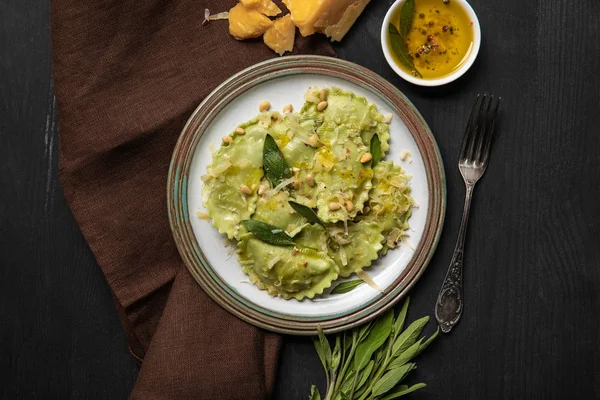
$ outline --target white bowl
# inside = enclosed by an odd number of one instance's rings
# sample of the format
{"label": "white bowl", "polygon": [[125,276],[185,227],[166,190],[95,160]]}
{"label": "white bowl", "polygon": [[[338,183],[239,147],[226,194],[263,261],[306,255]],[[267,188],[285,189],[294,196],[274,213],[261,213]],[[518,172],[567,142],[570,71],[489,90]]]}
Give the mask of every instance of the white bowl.
{"label": "white bowl", "polygon": [[398,66],[390,51],[388,28],[392,16],[403,4],[405,0],[396,0],[388,11],[384,18],[381,31],[381,43],[384,55],[391,68],[403,79],[416,85],[425,86],[439,86],[447,84],[461,77],[473,64],[479,52],[481,41],[481,31],[478,19],[473,9],[466,0],[450,0],[459,3],[471,19],[474,36],[473,47],[466,62],[459,68],[448,75],[437,79],[424,79],[415,77],[408,73]]}

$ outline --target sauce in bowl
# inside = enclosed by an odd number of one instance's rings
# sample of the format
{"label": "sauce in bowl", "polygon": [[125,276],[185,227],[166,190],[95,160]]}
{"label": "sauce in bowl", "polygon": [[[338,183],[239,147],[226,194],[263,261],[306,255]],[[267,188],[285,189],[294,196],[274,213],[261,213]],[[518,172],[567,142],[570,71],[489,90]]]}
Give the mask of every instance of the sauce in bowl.
{"label": "sauce in bowl", "polygon": [[[452,0],[445,4],[442,0],[416,0],[411,29],[405,38],[408,51],[416,69],[424,80],[433,80],[442,78],[452,74],[463,66],[469,58],[474,47],[474,32],[472,20],[460,1]],[[409,74],[415,75],[412,70],[402,63],[394,52],[388,39],[389,51],[398,67]],[[402,7],[398,7],[391,16],[390,22],[398,27]]]}

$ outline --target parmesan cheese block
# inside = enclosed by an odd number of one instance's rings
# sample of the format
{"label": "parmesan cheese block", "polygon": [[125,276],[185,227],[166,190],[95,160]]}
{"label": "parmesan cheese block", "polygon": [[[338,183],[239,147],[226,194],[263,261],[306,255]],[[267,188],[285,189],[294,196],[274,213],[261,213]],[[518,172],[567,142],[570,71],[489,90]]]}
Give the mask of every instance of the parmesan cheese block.
{"label": "parmesan cheese block", "polygon": [[326,34],[334,40],[338,41],[342,39],[364,9],[370,0],[282,0],[290,11],[292,20],[299,29],[302,36],[308,36],[317,32],[321,32]]}
{"label": "parmesan cheese block", "polygon": [[273,26],[266,31],[263,37],[265,44],[281,56],[287,51],[291,51],[293,50],[295,35],[295,26],[291,19],[291,15],[288,14],[274,21]]}
{"label": "parmesan cheese block", "polygon": [[366,0],[364,1],[356,1],[354,2],[346,8],[340,20],[333,25],[326,26],[322,31],[333,41],[339,41],[343,38],[366,7],[370,0]]}
{"label": "parmesan cheese block", "polygon": [[232,36],[237,39],[240,40],[259,37],[265,33],[273,24],[273,23],[268,17],[256,10],[245,7],[243,4],[239,3],[229,11],[229,31]]}
{"label": "parmesan cheese block", "polygon": [[271,0],[240,0],[241,4],[250,9],[253,9],[265,15],[270,17],[278,15],[282,12],[280,8]]}

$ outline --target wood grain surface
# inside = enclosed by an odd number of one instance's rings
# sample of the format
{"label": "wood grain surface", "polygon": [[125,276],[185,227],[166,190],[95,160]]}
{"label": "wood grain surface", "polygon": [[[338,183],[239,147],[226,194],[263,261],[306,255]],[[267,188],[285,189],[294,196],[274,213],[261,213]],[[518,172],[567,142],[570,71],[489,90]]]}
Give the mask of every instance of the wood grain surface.
{"label": "wood grain surface", "polygon": [[[373,0],[342,44],[337,46],[339,56],[372,69],[399,87],[420,110],[435,134],[445,162],[448,184],[448,213],[438,250],[420,282],[413,288],[410,319],[433,314],[433,306],[455,243],[465,189],[456,166],[461,137],[474,95],[485,91],[505,98],[490,165],[475,194],[465,254],[465,310],[461,321],[450,335],[440,337],[417,361],[419,367],[407,381],[424,381],[429,385],[410,399],[600,399],[600,325],[597,316],[600,305],[600,60],[600,1],[533,0],[471,1],[482,25],[483,39],[480,55],[472,69],[461,80],[441,89],[425,89],[403,82],[386,64],[379,45],[380,24],[392,0]],[[125,399],[135,381],[137,369],[127,350],[107,286],[66,205],[57,176],[57,135],[49,46],[48,2],[29,0],[0,0],[0,377],[0,399]],[[280,365],[275,398],[284,400],[307,399],[311,383],[325,385],[320,364],[308,339],[288,337]]]}

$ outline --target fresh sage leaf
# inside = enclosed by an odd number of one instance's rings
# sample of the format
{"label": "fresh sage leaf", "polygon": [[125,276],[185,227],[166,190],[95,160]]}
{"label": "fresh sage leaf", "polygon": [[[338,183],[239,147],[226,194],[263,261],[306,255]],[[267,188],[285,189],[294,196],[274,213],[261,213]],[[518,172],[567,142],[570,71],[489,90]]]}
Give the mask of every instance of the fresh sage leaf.
{"label": "fresh sage leaf", "polygon": [[349,281],[343,282],[335,286],[335,287],[331,292],[331,294],[341,294],[349,292],[355,288],[365,282],[361,281],[363,280],[353,280]]}
{"label": "fresh sage leaf", "polygon": [[372,392],[372,396],[379,396],[384,394],[391,390],[395,386],[414,368],[415,364],[407,364],[399,368],[391,370],[386,373],[374,384]]}
{"label": "fresh sage leaf", "polygon": [[419,346],[419,348],[416,353],[415,356],[419,355],[422,351],[428,347],[434,339],[438,336],[439,332],[439,327],[438,327],[433,335],[423,343]]}
{"label": "fresh sage leaf", "polygon": [[379,400],[392,400],[420,389],[426,387],[426,384],[422,383],[419,383],[409,387],[406,385],[402,385],[398,387],[398,390],[385,396],[380,398]]}
{"label": "fresh sage leaf", "polygon": [[400,15],[400,33],[404,41],[406,41],[406,38],[412,26],[414,15],[415,4],[415,0],[406,0],[403,5]]}
{"label": "fresh sage leaf", "polygon": [[283,180],[291,177],[291,171],[286,162],[282,153],[271,135],[266,134],[263,150],[263,162],[264,174],[274,187],[278,185]]}
{"label": "fresh sage leaf", "polygon": [[420,334],[422,330],[429,320],[429,316],[427,316],[415,321],[396,339],[392,348],[392,355],[397,356],[403,352],[415,343],[417,338]]}
{"label": "fresh sage leaf", "polygon": [[295,244],[290,236],[286,234],[284,230],[278,227],[255,220],[243,220],[242,222],[245,228],[256,236],[260,240],[266,243],[277,246],[292,246]]}
{"label": "fresh sage leaf", "polygon": [[405,301],[401,310],[396,318],[394,325],[394,333],[396,337],[399,335],[403,328],[404,323],[406,316],[410,300],[410,297],[407,297]]}
{"label": "fresh sage leaf", "polygon": [[394,313],[392,309],[384,314],[381,318],[378,318],[370,332],[364,341],[358,345],[354,359],[354,368],[359,371],[367,365],[370,360],[373,353],[381,347],[389,336],[392,329],[392,322]]}
{"label": "fresh sage leaf", "polygon": [[313,342],[318,355],[325,370],[328,371],[330,370],[332,354],[331,349],[329,342],[325,336],[321,327],[319,325],[317,328],[318,337],[316,338],[313,337]]}
{"label": "fresh sage leaf", "polygon": [[319,391],[317,387],[313,385],[311,387],[311,393],[309,399],[310,400],[321,400],[321,396]]}
{"label": "fresh sage leaf", "polygon": [[398,58],[400,62],[412,71],[417,77],[422,77],[420,73],[416,69],[413,61],[409,54],[408,49],[404,40],[397,28],[393,24],[389,23],[388,32],[390,37],[390,41],[392,49]]}
{"label": "fresh sage leaf", "polygon": [[311,224],[317,224],[324,225],[317,215],[314,210],[304,205],[297,203],[293,201],[288,201],[289,205],[300,215],[307,219]]}
{"label": "fresh sage leaf", "polygon": [[375,363],[372,359],[367,365],[361,372],[360,377],[355,387],[356,390],[360,389],[367,381],[370,376],[375,364]]}
{"label": "fresh sage leaf", "polygon": [[378,135],[376,133],[372,138],[370,144],[370,152],[372,155],[372,162],[371,167],[373,168],[381,159],[381,143]]}
{"label": "fresh sage leaf", "polygon": [[331,368],[333,371],[337,371],[341,357],[341,341],[339,336],[336,337],[336,342],[333,353],[332,352]]}
{"label": "fresh sage leaf", "polygon": [[417,355],[423,339],[416,342],[400,354],[392,361],[388,367],[389,370],[395,369],[400,367],[404,365],[414,358]]}
{"label": "fresh sage leaf", "polygon": [[361,342],[366,338],[373,326],[373,321],[371,321],[361,327],[360,328],[358,332],[358,342]]}
{"label": "fresh sage leaf", "polygon": [[398,392],[406,390],[410,387],[407,385],[401,384],[403,385],[397,385],[395,388],[396,392]]}
{"label": "fresh sage leaf", "polygon": [[385,356],[385,351],[383,351],[385,347],[383,347],[379,349],[381,350],[376,351],[372,359],[374,360],[377,365],[379,365],[382,363]]}
{"label": "fresh sage leaf", "polygon": [[343,343],[344,353],[347,353],[350,348],[351,348],[352,344],[352,338],[349,331],[344,331],[343,334]]}
{"label": "fresh sage leaf", "polygon": [[349,393],[355,380],[356,371],[352,368],[351,367],[346,374],[346,376],[340,388],[340,391],[345,393]]}

